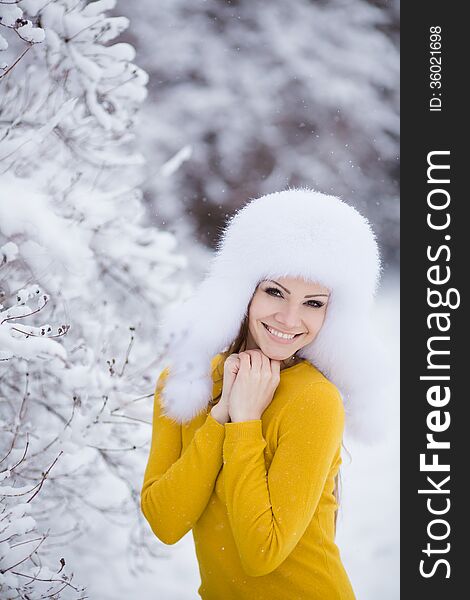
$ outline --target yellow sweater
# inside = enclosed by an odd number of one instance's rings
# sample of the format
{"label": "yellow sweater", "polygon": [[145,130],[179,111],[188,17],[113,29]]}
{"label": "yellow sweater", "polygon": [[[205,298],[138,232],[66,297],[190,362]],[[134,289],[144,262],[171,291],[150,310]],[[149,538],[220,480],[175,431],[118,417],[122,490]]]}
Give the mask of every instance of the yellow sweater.
{"label": "yellow sweater", "polygon": [[[337,388],[306,360],[281,371],[280,383],[271,402],[259,420],[221,424],[209,414],[209,408],[184,426],[162,415],[159,396],[169,369],[160,374],[155,393],[152,442],[141,494],[142,511],[156,536],[165,544],[173,544],[192,529],[202,582],[198,590],[202,600],[354,600],[354,594],[334,540],[334,514],[337,506],[333,493],[335,476],[341,464],[341,443],[344,425],[344,409]],[[223,385],[218,373],[223,372],[218,354],[213,360],[213,397],[218,395]]]}

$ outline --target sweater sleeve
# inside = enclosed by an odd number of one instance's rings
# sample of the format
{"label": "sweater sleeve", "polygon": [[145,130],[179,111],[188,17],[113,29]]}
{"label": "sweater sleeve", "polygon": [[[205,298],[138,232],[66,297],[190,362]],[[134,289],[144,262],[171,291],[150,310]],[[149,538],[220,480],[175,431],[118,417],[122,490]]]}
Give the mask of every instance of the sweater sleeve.
{"label": "sweater sleeve", "polygon": [[242,565],[246,573],[251,576],[265,575],[277,568],[288,556],[304,533],[315,512],[336,452],[341,443],[344,425],[344,408],[338,391],[332,384],[320,382],[313,384],[297,398],[286,405],[280,418],[278,445],[267,473],[263,451],[267,444],[263,436],[261,420],[255,420],[225,424],[226,431],[223,449],[225,488],[228,516]]}
{"label": "sweater sleeve", "polygon": [[151,447],[141,492],[141,509],[156,536],[165,544],[173,544],[183,537],[195,524],[204,510],[213,490],[217,476],[222,465],[222,449],[225,432],[224,426],[209,414],[203,424],[195,433],[187,448],[182,449],[182,426],[162,414],[160,399],[161,388],[169,371],[165,369],[158,380],[154,397],[153,425]]}

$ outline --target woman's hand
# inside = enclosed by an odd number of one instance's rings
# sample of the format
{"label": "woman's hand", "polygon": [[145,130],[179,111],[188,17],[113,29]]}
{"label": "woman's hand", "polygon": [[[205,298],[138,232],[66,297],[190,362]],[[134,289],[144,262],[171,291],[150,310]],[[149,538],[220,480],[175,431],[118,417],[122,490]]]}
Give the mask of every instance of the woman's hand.
{"label": "woman's hand", "polygon": [[229,399],[231,391],[239,369],[240,362],[238,354],[230,354],[225,361],[224,366],[223,387],[221,397],[217,404],[211,409],[211,416],[222,424],[226,423],[230,420],[229,411]]}
{"label": "woman's hand", "polygon": [[229,414],[232,422],[260,419],[262,414],[272,400],[275,391],[280,381],[280,360],[271,360],[259,349],[240,352],[238,356],[239,360],[239,368],[229,396]]}

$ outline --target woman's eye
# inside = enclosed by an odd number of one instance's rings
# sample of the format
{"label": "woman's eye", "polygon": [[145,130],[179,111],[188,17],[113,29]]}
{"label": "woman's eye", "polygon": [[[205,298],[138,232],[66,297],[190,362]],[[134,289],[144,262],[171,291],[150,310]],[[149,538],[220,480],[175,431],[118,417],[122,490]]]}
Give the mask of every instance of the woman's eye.
{"label": "woman's eye", "polygon": [[282,294],[280,290],[276,288],[266,288],[265,291],[267,293],[274,296],[282,297]]}
{"label": "woman's eye", "polygon": [[[277,297],[283,298],[282,292],[279,289],[270,287],[272,288],[267,288],[266,287],[265,292],[272,296]],[[323,302],[316,300],[311,300],[306,303],[306,305],[315,308],[320,308],[324,306],[324,302]]]}
{"label": "woman's eye", "polygon": [[313,307],[316,308],[321,308],[324,304],[324,303],[319,301],[313,300],[307,302],[308,305]]}

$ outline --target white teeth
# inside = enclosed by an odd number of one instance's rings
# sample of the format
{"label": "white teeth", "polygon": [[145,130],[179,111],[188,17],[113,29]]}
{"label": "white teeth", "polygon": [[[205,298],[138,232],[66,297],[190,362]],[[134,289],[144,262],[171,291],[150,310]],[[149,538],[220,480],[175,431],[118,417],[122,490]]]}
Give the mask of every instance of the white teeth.
{"label": "white teeth", "polygon": [[284,334],[273,329],[269,327],[267,327],[268,331],[272,334],[278,337],[285,339],[293,339],[295,336],[295,334],[287,335],[289,334]]}

